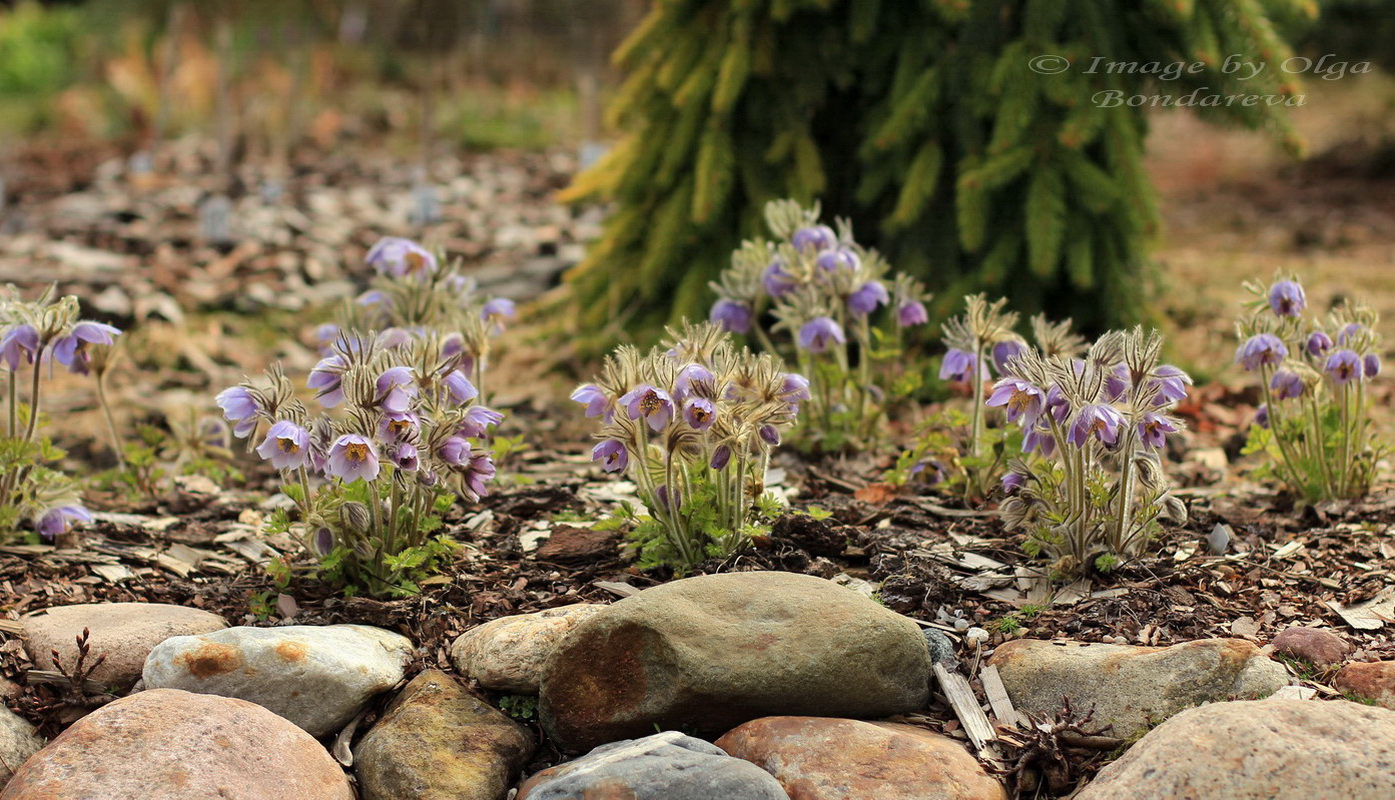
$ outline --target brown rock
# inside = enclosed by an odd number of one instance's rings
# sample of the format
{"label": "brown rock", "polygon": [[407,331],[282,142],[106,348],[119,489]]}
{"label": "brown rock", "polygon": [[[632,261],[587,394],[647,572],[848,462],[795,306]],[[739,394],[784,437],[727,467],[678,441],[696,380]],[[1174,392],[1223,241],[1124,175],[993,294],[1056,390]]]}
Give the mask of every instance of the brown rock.
{"label": "brown rock", "polygon": [[85,628],[90,632],[88,665],[100,655],[106,659],[92,674],[91,678],[122,693],[131,688],[141,676],[144,663],[150,650],[170,637],[202,634],[226,628],[227,624],[223,618],[207,611],[166,604],[138,603],[101,603],[54,607],[22,617],[26,650],[39,669],[53,669],[50,651],[57,649],[64,664],[70,667],[76,663],[77,653],[75,641]]}
{"label": "brown rock", "polygon": [[1006,794],[1001,784],[984,771],[977,760],[953,739],[914,726],[814,717],[767,717],[743,724],[718,739],[716,745],[731,755],[755,763],[778,779],[791,800],[983,800],[1005,800]]}
{"label": "brown rock", "polygon": [[149,690],[112,702],[78,721],[16,771],[0,800],[59,800],[137,798],[144,800],[353,800],[353,793],[344,774],[322,745],[298,727],[257,705],[240,700],[173,690]]}
{"label": "brown rock", "polygon": [[1348,664],[1340,670],[1333,680],[1334,688],[1363,700],[1370,700],[1388,709],[1395,709],[1395,661],[1380,661],[1378,662],[1360,662]]}
{"label": "brown rock", "polygon": [[588,562],[616,555],[619,532],[614,530],[600,530],[571,526],[557,526],[552,530],[548,539],[540,545],[535,555],[538,561],[563,563]]}
{"label": "brown rock", "polygon": [[535,748],[532,736],[511,719],[465,690],[451,677],[437,670],[426,670],[412,680],[392,702],[379,722],[366,734],[355,749],[355,766],[364,800],[502,800]]}
{"label": "brown rock", "polygon": [[1123,757],[1106,767],[1076,798],[1082,800],[1312,800],[1322,797],[1346,800],[1387,800],[1395,796],[1395,712],[1344,701],[1265,700],[1216,703],[1183,711],[1141,738]]}
{"label": "brown rock", "polygon": [[502,617],[470,630],[458,637],[450,647],[451,661],[461,673],[489,689],[526,694],[538,694],[544,664],[564,636],[580,623],[604,609],[604,604],[573,604],[532,613]]}
{"label": "brown rock", "polygon": [[1340,635],[1328,630],[1297,626],[1292,626],[1279,633],[1271,642],[1275,652],[1295,658],[1301,659],[1317,666],[1327,666],[1343,662],[1355,648]]}

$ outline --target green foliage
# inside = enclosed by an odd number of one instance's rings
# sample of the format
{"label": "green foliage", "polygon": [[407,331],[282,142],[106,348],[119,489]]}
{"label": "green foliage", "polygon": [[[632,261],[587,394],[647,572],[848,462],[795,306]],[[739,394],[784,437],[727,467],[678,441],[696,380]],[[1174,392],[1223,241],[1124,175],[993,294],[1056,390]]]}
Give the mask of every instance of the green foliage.
{"label": "green foliage", "polygon": [[539,706],[539,697],[527,695],[507,695],[500,698],[498,703],[500,710],[513,719],[520,722],[529,723],[536,722],[538,718]]}
{"label": "green foliage", "polygon": [[[688,549],[707,558],[725,558],[745,547],[753,537],[769,532],[771,522],[784,510],[784,506],[773,494],[766,492],[756,499],[748,521],[735,531],[723,525],[719,511],[719,487],[698,472],[691,486],[691,496],[683,504],[679,513],[688,519],[687,534],[693,539]],[[639,514],[633,505],[623,502],[619,509],[593,526],[599,530],[624,529],[640,568],[647,569],[666,566],[680,573],[693,566],[692,560],[685,557],[664,525],[652,516]]]}
{"label": "green foliage", "polygon": [[[953,3],[867,2],[849,0],[695,0],[657,3],[614,58],[629,74],[610,111],[626,140],[564,192],[564,199],[615,202],[604,235],[569,279],[578,291],[578,328],[644,327],[702,313],[701,287],[721,270],[738,241],[759,231],[763,204],[779,197],[822,201],[825,213],[849,218],[898,269],[926,280],[938,292],[940,313],[978,287],[1008,296],[1018,309],[1074,316],[1084,328],[1096,330],[1143,316],[1151,272],[1146,251],[1159,223],[1155,201],[1142,164],[1147,110],[1096,102],[1100,91],[1180,97],[1204,86],[1206,94],[1281,95],[1295,89],[1276,65],[1291,53],[1270,22],[1295,4],[1281,0],[1138,4],[1117,0],[1073,4],[1046,0],[977,0]],[[1277,106],[1237,104],[1199,110],[1208,117],[1272,132],[1294,150],[1302,148]],[[1107,62],[1207,62],[1201,71],[1163,82],[1153,75],[1085,68],[1096,56]],[[1221,68],[1231,54],[1269,66],[1251,81]],[[1060,74],[1039,74],[1029,64],[1039,55],[1062,55],[1073,65]]]}

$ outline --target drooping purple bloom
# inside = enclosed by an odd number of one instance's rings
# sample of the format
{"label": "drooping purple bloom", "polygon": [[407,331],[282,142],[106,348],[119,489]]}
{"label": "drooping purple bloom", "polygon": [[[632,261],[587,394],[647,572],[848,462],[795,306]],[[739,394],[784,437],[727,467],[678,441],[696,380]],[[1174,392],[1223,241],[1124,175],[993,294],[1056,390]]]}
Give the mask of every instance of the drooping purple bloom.
{"label": "drooping purple bloom", "polygon": [[780,444],[781,438],[779,430],[773,425],[763,425],[758,430],[759,437],[770,446],[776,446]]}
{"label": "drooping purple bloom", "polygon": [[333,531],[328,527],[322,526],[317,530],[314,542],[315,548],[320,556],[328,555],[333,551],[334,545],[334,536]]}
{"label": "drooping purple bloom", "polygon": [[1306,344],[1306,349],[1310,356],[1320,357],[1326,354],[1334,345],[1332,338],[1324,332],[1320,331],[1316,331],[1308,337]]}
{"label": "drooping purple bloom", "polygon": [[711,428],[716,418],[716,410],[714,404],[706,398],[694,397],[688,399],[683,406],[683,417],[690,427],[697,431],[705,431]]}
{"label": "drooping purple bloom", "polygon": [[831,342],[839,344],[845,343],[846,339],[841,326],[831,318],[826,316],[819,316],[804,324],[799,331],[798,344],[802,348],[816,354],[825,352]]}
{"label": "drooping purple bloom", "polygon": [[1120,430],[1124,423],[1122,415],[1112,406],[1097,403],[1083,406],[1066,437],[1073,446],[1082,447],[1092,437],[1109,447],[1117,444]]}
{"label": "drooping purple bloom", "polygon": [[365,259],[365,263],[380,273],[398,277],[412,275],[424,278],[437,270],[437,260],[432,254],[416,242],[400,237],[383,237],[371,248]]}
{"label": "drooping purple bloom", "polygon": [[370,290],[360,295],[355,301],[357,305],[368,307],[376,305],[392,306],[391,298],[379,290]]}
{"label": "drooping purple bloom", "polygon": [[377,405],[389,412],[398,412],[407,411],[413,398],[417,396],[419,389],[414,379],[413,368],[405,366],[395,366],[384,370],[376,380]]}
{"label": "drooping purple bloom", "polygon": [[33,364],[41,341],[37,329],[27,324],[21,324],[9,329],[0,341],[0,356],[7,364],[11,372],[16,371],[20,364]]}
{"label": "drooping purple bloom", "polygon": [[386,350],[399,349],[410,344],[412,340],[412,332],[399,327],[390,327],[380,332],[375,340],[376,347]]}
{"label": "drooping purple bloom", "polygon": [[924,304],[916,299],[900,305],[897,311],[897,322],[900,327],[909,327],[928,323],[929,319],[928,312]]}
{"label": "drooping purple bloom", "polygon": [[1045,406],[1045,395],[1039,387],[1025,381],[1013,378],[1006,378],[995,384],[986,404],[991,407],[1006,407],[1008,422],[1017,422],[1021,419],[1023,426],[1032,427]]}
{"label": "drooping purple bloom", "polygon": [[780,392],[780,398],[790,405],[792,413],[798,413],[798,403],[810,399],[810,384],[807,378],[797,373],[785,373]]}
{"label": "drooping purple bloom", "polygon": [[740,334],[744,334],[750,331],[754,318],[753,312],[749,306],[737,301],[726,299],[720,299],[713,305],[710,316],[710,321],[729,332]]}
{"label": "drooping purple bloom", "polygon": [[1166,364],[1158,367],[1151,373],[1151,384],[1157,387],[1158,393],[1154,401],[1155,405],[1159,406],[1181,401],[1187,397],[1187,386],[1193,382],[1190,376],[1178,367]]}
{"label": "drooping purple bloom", "polygon": [[465,343],[463,335],[459,331],[448,333],[442,340],[441,345],[441,355],[443,359],[452,359],[463,354],[465,349]]}
{"label": "drooping purple bloom", "polygon": [[1344,326],[1338,335],[1337,342],[1338,345],[1346,345],[1357,337],[1366,329],[1360,323],[1352,322]]}
{"label": "drooping purple bloom", "polygon": [[618,440],[608,439],[600,442],[592,449],[592,460],[600,462],[604,472],[621,472],[627,468],[629,459],[627,448]]}
{"label": "drooping purple bloom", "polygon": [[503,414],[484,406],[476,405],[467,409],[456,430],[459,435],[475,438],[483,437],[490,427],[498,425],[504,418]]}
{"label": "drooping purple bloom", "polygon": [[731,448],[726,445],[721,445],[713,451],[709,464],[711,469],[720,471],[725,468],[730,461],[732,453]]}
{"label": "drooping purple bloom", "polygon": [[583,384],[573,391],[569,399],[585,406],[585,417],[604,417],[604,421],[608,423],[613,415],[613,403],[603,390],[595,384]]}
{"label": "drooping purple bloom", "polygon": [[1024,453],[1038,452],[1044,457],[1049,458],[1054,454],[1057,444],[1055,437],[1047,428],[1034,427],[1028,430],[1023,440],[1022,449]]}
{"label": "drooping purple bloom", "polygon": [[1119,363],[1110,369],[1106,377],[1104,390],[1107,398],[1111,401],[1117,401],[1124,397],[1131,385],[1131,376],[1127,364]]}
{"label": "drooping purple bloom", "polygon": [[1174,422],[1165,416],[1151,412],[1146,412],[1138,424],[1138,433],[1140,440],[1146,447],[1159,448],[1165,444],[1166,435],[1177,432],[1178,428]]}
{"label": "drooping purple bloom", "polygon": [[341,355],[330,355],[320,360],[309,374],[307,381],[308,388],[315,390],[322,405],[329,407],[334,407],[343,401],[342,379],[348,367],[346,360]]}
{"label": "drooping purple bloom", "polygon": [[974,355],[957,348],[951,348],[944,357],[939,374],[939,379],[955,382],[969,382],[976,367],[976,359]]}
{"label": "drooping purple bloom", "polygon": [[855,316],[865,316],[872,313],[881,306],[886,305],[890,302],[889,294],[883,285],[877,281],[868,281],[849,296],[847,303],[849,312]]}
{"label": "drooping purple bloom", "polygon": [[41,540],[46,543],[51,543],[59,536],[70,530],[74,521],[85,522],[92,522],[92,516],[88,510],[79,505],[65,505],[48,509],[37,519],[35,526]]}
{"label": "drooping purple bloom", "polygon": [[1324,372],[1330,377],[1336,385],[1344,385],[1352,381],[1361,379],[1363,366],[1360,357],[1350,349],[1344,349],[1331,354],[1327,359],[1324,366]]}
{"label": "drooping purple bloom", "polygon": [[995,343],[992,348],[991,355],[995,369],[1001,375],[1010,375],[1010,361],[1026,350],[1026,344],[1019,339],[1012,338]]}
{"label": "drooping purple bloom", "polygon": [[666,428],[672,419],[674,412],[674,404],[671,397],[665,392],[647,384],[642,384],[621,397],[619,402],[627,409],[629,418],[633,420],[643,418],[654,432],[659,432]]}
{"label": "drooping purple bloom", "polygon": [[481,318],[486,322],[497,319],[503,319],[508,320],[516,317],[516,306],[513,300],[502,298],[492,298],[484,304],[481,311]]}
{"label": "drooping purple bloom", "polygon": [[784,260],[778,256],[771,261],[762,274],[762,284],[766,292],[773,298],[779,298],[796,288],[798,284],[788,272]]}
{"label": "drooping purple bloom", "polygon": [[495,476],[497,471],[490,454],[482,453],[472,456],[466,469],[462,474],[462,482],[465,487],[467,495],[472,496],[471,500],[477,500],[487,495],[488,484]]}
{"label": "drooping purple bloom", "polygon": [[1269,410],[1267,404],[1262,404],[1257,410],[1254,420],[1255,424],[1262,428],[1268,429],[1270,424]]}
{"label": "drooping purple bloom", "polygon": [[223,410],[225,419],[234,424],[234,435],[238,437],[247,437],[258,425],[257,417],[260,409],[253,395],[243,386],[233,386],[216,395],[216,404]]}
{"label": "drooping purple bloom", "polygon": [[1369,379],[1378,376],[1381,370],[1382,363],[1379,355],[1375,353],[1370,353],[1364,356],[1363,361],[1364,378]]}
{"label": "drooping purple bloom", "polygon": [[819,253],[815,261],[816,267],[822,271],[831,273],[841,270],[855,272],[861,265],[861,259],[855,252],[847,248],[838,248],[836,249],[827,249]]}
{"label": "drooping purple bloom", "polygon": [[407,437],[419,429],[419,419],[415,414],[409,411],[389,412],[385,413],[379,423],[378,429],[380,438],[387,443],[395,443]]}
{"label": "drooping purple bloom", "polygon": [[461,370],[452,370],[442,381],[451,398],[458,406],[470,401],[479,395],[479,391]]}
{"label": "drooping purple bloom", "polygon": [[814,225],[796,230],[791,239],[791,243],[796,250],[802,253],[824,251],[835,247],[838,241],[836,233],[826,225]]}
{"label": "drooping purple bloom", "polygon": [[303,468],[309,465],[310,436],[308,431],[288,420],[279,420],[271,426],[264,440],[257,448],[257,453],[272,464],[274,468],[286,470]]}
{"label": "drooping purple bloom", "polygon": [[921,483],[932,486],[943,483],[947,476],[945,466],[939,459],[929,459],[920,461],[913,465],[910,471],[910,476],[919,479]]}
{"label": "drooping purple bloom", "polygon": [[1306,307],[1306,300],[1305,293],[1301,285],[1291,280],[1284,280],[1276,283],[1271,287],[1268,296],[1269,305],[1275,314],[1279,316],[1295,317],[1300,315]]}
{"label": "drooping purple bloom", "polygon": [[120,335],[121,331],[113,326],[97,322],[83,321],[74,325],[70,334],[60,338],[53,344],[53,356],[60,363],[68,367],[71,372],[78,374],[88,374],[91,359],[89,348],[93,346],[108,346],[112,344],[115,336]]}
{"label": "drooping purple bloom", "polygon": [[1304,384],[1300,376],[1291,370],[1283,369],[1276,371],[1270,382],[1270,388],[1276,400],[1286,400],[1301,396],[1304,390]]}
{"label": "drooping purple bloom", "polygon": [[1287,347],[1278,337],[1267,333],[1262,333],[1251,337],[1237,349],[1236,361],[1242,364],[1247,371],[1252,371],[1263,365],[1273,366],[1279,364],[1288,354]]}
{"label": "drooping purple bloom", "polygon": [[396,445],[389,453],[389,458],[396,467],[404,471],[416,471],[419,467],[419,457],[418,448],[409,442],[403,442]]}
{"label": "drooping purple bloom", "polygon": [[1010,495],[1016,494],[1026,483],[1026,476],[1019,472],[1011,471],[1004,475],[1001,481],[1001,486],[1005,494]]}
{"label": "drooping purple bloom", "polygon": [[693,363],[682,368],[674,380],[675,397],[681,400],[689,394],[695,384],[701,384],[710,385],[715,381],[715,377],[711,371],[702,365]]}
{"label": "drooping purple bloom", "polygon": [[323,323],[316,328],[315,337],[317,343],[323,346],[327,346],[331,344],[338,338],[340,331],[339,325],[333,323]]}
{"label": "drooping purple bloom", "polygon": [[350,483],[360,480],[372,481],[378,477],[380,468],[379,457],[374,443],[367,437],[356,434],[345,434],[337,438],[330,448],[326,465],[326,470],[329,475]]}
{"label": "drooping purple bloom", "polygon": [[1046,409],[1057,423],[1063,423],[1069,416],[1072,410],[1063,393],[1058,386],[1052,385],[1048,390],[1046,396]]}
{"label": "drooping purple bloom", "polygon": [[471,445],[467,439],[459,436],[452,436],[441,444],[437,451],[437,455],[443,463],[453,467],[460,467],[467,463],[471,455]]}

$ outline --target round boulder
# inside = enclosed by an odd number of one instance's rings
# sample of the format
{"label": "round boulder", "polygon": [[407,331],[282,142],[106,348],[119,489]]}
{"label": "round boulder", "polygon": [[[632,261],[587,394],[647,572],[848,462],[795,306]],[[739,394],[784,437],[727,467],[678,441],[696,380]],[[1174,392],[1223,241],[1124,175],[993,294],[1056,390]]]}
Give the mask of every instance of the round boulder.
{"label": "round boulder", "polygon": [[776,572],[745,572],[696,577],[660,585],[614,603],[581,623],[563,639],[544,667],[541,691],[541,719],[550,736],[566,750],[577,751],[662,728],[717,733],[761,716],[794,715],[876,718],[922,709],[928,698],[931,666],[926,642],[915,623],[846,588],[816,577]]}
{"label": "round boulder", "polygon": [[539,692],[543,665],[563,637],[581,622],[607,607],[599,604],[574,604],[533,613],[503,617],[467,631],[456,639],[450,649],[451,660],[460,673],[475,680],[484,688],[522,694],[535,694]]}
{"label": "round boulder", "polygon": [[16,771],[0,800],[52,800],[56,798],[140,798],[144,800],[281,800],[353,800],[354,795],[342,770],[319,743],[299,728],[258,705],[234,699],[174,690],[151,690],[118,700],[79,720]]}

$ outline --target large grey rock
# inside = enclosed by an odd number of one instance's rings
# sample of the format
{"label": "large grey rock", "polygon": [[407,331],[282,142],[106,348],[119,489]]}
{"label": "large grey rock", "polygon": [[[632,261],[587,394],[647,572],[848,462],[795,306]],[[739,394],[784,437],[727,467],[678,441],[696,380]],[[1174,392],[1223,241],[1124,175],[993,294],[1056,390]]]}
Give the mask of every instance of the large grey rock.
{"label": "large grey rock", "polygon": [[118,693],[127,691],[139,680],[146,657],[153,647],[170,637],[200,634],[226,628],[228,624],[222,617],[204,610],[166,604],[140,603],[99,603],[56,607],[32,613],[21,618],[26,651],[39,669],[53,670],[51,654],[56,648],[64,665],[72,667],[77,659],[76,639],[85,629],[89,630],[89,666],[98,656],[105,656],[105,661],[89,676]]}
{"label": "large grey rock", "polygon": [[506,716],[464,689],[450,675],[429,669],[413,679],[393,701],[384,714],[356,746],[354,764],[364,800],[502,800],[534,750],[533,736]]}
{"label": "large grey rock", "polygon": [[379,628],[357,625],[265,627],[237,627],[203,635],[171,638],[154,647],[146,661],[143,675],[146,688],[171,688],[243,699],[262,705],[318,737],[333,732],[348,723],[370,699],[400,682],[412,654],[413,644],[403,636]]}
{"label": "large grey rock", "polygon": [[1265,697],[1287,684],[1288,676],[1283,666],[1263,655],[1253,643],[1236,639],[1199,640],[1163,648],[1102,644],[1056,644],[1046,641],[1021,639],[999,645],[991,660],[1017,709],[1046,716],[1060,711],[1065,696],[1077,712],[1095,708],[1094,722],[1113,724],[1112,735],[1122,738],[1134,737],[1186,708],[1208,702]]}
{"label": "large grey rock", "polygon": [[635,740],[621,741],[596,748],[582,758],[537,773],[521,785],[516,800],[732,800],[790,800],[777,780],[754,764],[729,756],[714,745],[670,730]]}
{"label": "large grey rock", "polygon": [[344,774],[322,745],[296,726],[256,705],[239,700],[171,690],[144,691],[102,707],[75,723],[16,771],[0,800],[210,800],[353,800],[353,793]]}
{"label": "large grey rock", "polygon": [[774,572],[752,572],[705,576],[670,582],[619,601],[581,623],[564,638],[545,666],[541,694],[541,720],[553,739],[571,752],[662,728],[719,733],[745,721],[763,716],[798,715],[874,718],[921,709],[929,697],[930,663],[926,642],[915,623],[846,588],[816,577]]}
{"label": "large grey rock", "polygon": [[581,622],[607,607],[599,604],[575,604],[533,613],[503,617],[470,630],[458,637],[450,648],[451,661],[462,674],[475,680],[484,688],[523,694],[537,694],[540,687],[543,665],[563,637]]}
{"label": "large grey rock", "polygon": [[0,787],[4,786],[15,770],[31,756],[42,748],[45,743],[30,723],[16,714],[7,707],[0,705]]}
{"label": "large grey rock", "polygon": [[1218,703],[1183,711],[1144,736],[1118,760],[1104,769],[1076,800],[1170,800],[1188,798],[1203,800],[1310,800],[1335,797],[1344,800],[1387,800],[1395,796],[1395,712],[1344,701],[1265,700]]}

